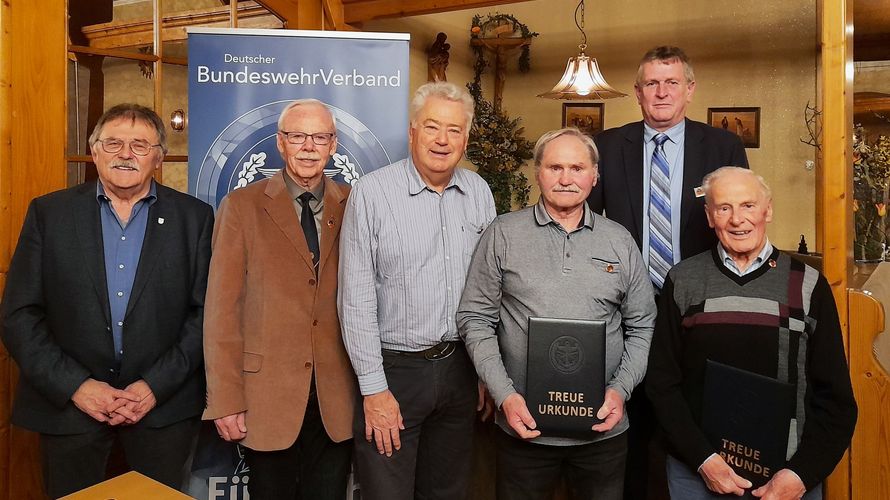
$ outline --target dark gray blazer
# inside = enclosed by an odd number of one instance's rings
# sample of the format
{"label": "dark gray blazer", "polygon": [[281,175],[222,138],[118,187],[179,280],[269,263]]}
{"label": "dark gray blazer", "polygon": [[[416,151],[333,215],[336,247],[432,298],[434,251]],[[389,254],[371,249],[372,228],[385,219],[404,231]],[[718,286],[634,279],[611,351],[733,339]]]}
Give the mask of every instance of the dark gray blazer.
{"label": "dark gray blazer", "polygon": [[213,216],[211,207],[197,199],[158,184],[156,201],[149,210],[149,219],[131,297],[125,317],[123,334],[124,354],[118,369],[115,363],[106,284],[100,215],[94,182],[38,197],[31,202],[11,264],[0,311],[2,340],[21,371],[12,417],[12,423],[31,430],[51,434],[85,433],[103,425],[76,408],[69,398],[88,376],[121,389],[140,378],[148,382],[158,402],[138,425],[160,427],[201,414],[205,401],[202,337],[204,299],[210,256]]}
{"label": "dark gray blazer", "polygon": [[[595,138],[600,155],[599,167],[600,179],[587,199],[591,209],[623,225],[632,235],[642,251],[643,219],[643,121],[604,131]],[[704,176],[720,167],[730,165],[749,167],[744,147],[738,135],[686,118],[683,178],[681,206],[681,258],[684,259],[710,249],[717,241],[714,231],[709,228],[704,210],[704,198],[695,196],[694,189],[700,185]]]}

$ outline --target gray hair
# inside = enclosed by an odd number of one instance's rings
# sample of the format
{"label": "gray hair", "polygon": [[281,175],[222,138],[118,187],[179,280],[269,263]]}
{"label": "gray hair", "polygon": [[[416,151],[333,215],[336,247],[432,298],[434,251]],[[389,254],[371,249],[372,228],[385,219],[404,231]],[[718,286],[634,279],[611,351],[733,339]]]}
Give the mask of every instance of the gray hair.
{"label": "gray hair", "polygon": [[575,127],[568,127],[560,129],[549,131],[543,134],[537,141],[534,147],[533,157],[536,170],[540,168],[542,159],[546,146],[552,141],[562,136],[571,136],[576,138],[582,142],[587,149],[589,153],[592,166],[597,166],[599,157],[598,150],[592,138]]}
{"label": "gray hair", "polygon": [[336,119],[333,114],[325,103],[317,99],[309,98],[302,99],[298,99],[293,101],[284,108],[279,116],[277,126],[278,130],[282,130],[284,120],[287,113],[298,106],[315,104],[316,105],[320,105],[330,117],[335,129],[337,124]]}
{"label": "gray hair", "polygon": [[158,137],[158,143],[163,154],[167,154],[167,137],[163,121],[155,111],[149,108],[133,103],[123,103],[114,106],[107,110],[98,120],[88,140],[91,150],[99,140],[102,130],[107,123],[121,119],[129,119],[134,123],[138,121],[150,126],[154,129]]}
{"label": "gray hair", "polygon": [[706,204],[711,203],[711,192],[713,184],[725,175],[731,173],[736,173],[750,176],[755,179],[758,183],[764,196],[767,200],[771,200],[772,196],[770,188],[762,177],[751,170],[745,168],[734,166],[725,166],[717,169],[705,176],[702,182],[702,188],[704,192]]}
{"label": "gray hair", "polygon": [[466,133],[468,134],[473,122],[475,104],[473,99],[466,90],[450,82],[437,81],[427,83],[419,87],[415,92],[410,105],[410,121],[413,126],[418,113],[424,106],[430,97],[438,97],[449,101],[458,102],[463,105],[467,120],[466,125]]}
{"label": "gray hair", "polygon": [[643,57],[640,62],[636,79],[637,86],[642,83],[643,66],[647,63],[657,61],[666,64],[681,62],[684,67],[684,75],[688,84],[695,82],[694,70],[687,55],[681,48],[673,46],[659,46],[648,51]]}

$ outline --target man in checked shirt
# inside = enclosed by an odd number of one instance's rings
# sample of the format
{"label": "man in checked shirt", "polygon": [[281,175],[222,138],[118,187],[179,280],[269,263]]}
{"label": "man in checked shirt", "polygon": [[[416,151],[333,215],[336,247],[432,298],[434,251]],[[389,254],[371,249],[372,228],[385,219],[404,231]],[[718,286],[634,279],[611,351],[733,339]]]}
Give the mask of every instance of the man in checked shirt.
{"label": "man in checked shirt", "polygon": [[473,116],[473,99],[462,89],[445,81],[422,85],[412,99],[409,135],[410,157],[361,177],[349,197],[342,227],[338,301],[344,342],[358,379],[361,394],[354,423],[356,461],[364,499],[465,498],[469,481],[473,420],[484,394],[455,326],[455,315],[470,259],[481,233],[495,216],[494,200],[486,183],[475,173],[456,167],[466,147]]}

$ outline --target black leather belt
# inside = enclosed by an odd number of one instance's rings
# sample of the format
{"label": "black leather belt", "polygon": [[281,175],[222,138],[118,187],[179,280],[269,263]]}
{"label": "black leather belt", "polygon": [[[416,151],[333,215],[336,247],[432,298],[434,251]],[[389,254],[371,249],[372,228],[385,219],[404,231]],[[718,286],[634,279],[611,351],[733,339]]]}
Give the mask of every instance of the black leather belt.
{"label": "black leather belt", "polygon": [[449,357],[461,343],[461,341],[443,341],[436,345],[427,349],[420,351],[403,351],[387,349],[381,349],[384,353],[411,357],[422,358],[428,360],[440,360]]}

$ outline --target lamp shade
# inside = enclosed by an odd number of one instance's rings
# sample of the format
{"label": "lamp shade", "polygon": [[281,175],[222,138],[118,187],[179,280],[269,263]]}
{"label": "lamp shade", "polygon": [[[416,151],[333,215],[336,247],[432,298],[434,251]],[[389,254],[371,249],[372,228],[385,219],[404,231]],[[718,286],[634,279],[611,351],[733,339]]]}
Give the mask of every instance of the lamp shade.
{"label": "lamp shade", "polygon": [[611,87],[605,80],[600,71],[596,59],[590,58],[582,51],[579,55],[569,59],[563,76],[552,90],[538,95],[540,97],[563,100],[599,100],[627,96]]}

